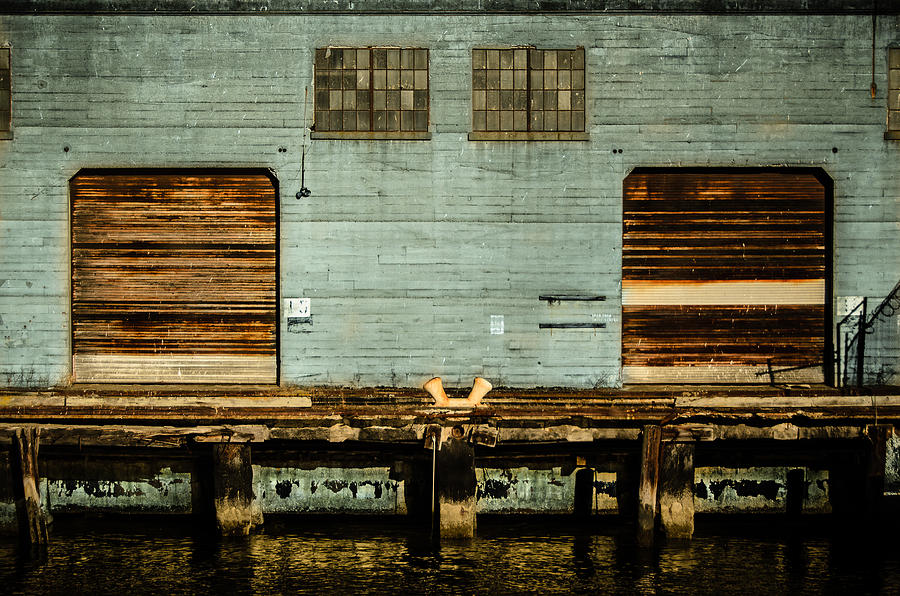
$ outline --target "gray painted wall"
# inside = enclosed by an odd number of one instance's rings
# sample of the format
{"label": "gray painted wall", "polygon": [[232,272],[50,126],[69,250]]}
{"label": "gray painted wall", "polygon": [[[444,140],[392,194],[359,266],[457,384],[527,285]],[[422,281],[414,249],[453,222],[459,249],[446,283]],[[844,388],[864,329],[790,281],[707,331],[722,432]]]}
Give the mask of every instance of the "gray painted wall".
{"label": "gray painted wall", "polygon": [[[36,387],[64,383],[70,375],[68,178],[84,167],[270,167],[281,182],[281,296],[311,298],[313,324],[306,333],[288,332],[283,316],[280,352],[282,383],[414,386],[437,374],[452,388],[484,375],[496,385],[593,387],[620,383],[621,180],[636,166],[820,166],[835,180],[834,297],[867,295],[880,300],[900,277],[900,142],[883,140],[886,98],[886,46],[900,42],[900,16],[878,20],[875,99],[870,99],[871,18],[867,16],[537,15],[90,16],[0,16],[0,42],[12,45],[13,139],[0,144],[0,384]],[[309,88],[308,120],[312,118],[312,52],[325,45],[414,45],[430,48],[431,141],[309,141],[304,138],[304,89]],[[470,51],[473,46],[520,44],[587,48],[589,142],[470,142]],[[539,293],[605,293],[607,302],[549,307]],[[540,321],[606,321],[607,329],[538,330]],[[306,183],[314,194],[299,202],[301,145],[308,145]],[[490,334],[491,315],[504,316],[504,334]]]}

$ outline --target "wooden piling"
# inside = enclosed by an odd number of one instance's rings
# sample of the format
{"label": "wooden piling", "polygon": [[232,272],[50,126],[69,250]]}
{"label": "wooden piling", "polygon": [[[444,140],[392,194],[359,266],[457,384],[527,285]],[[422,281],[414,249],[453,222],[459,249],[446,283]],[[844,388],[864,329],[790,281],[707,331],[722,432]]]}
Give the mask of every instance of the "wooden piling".
{"label": "wooden piling", "polygon": [[249,444],[221,443],[213,446],[212,456],[213,462],[213,500],[218,531],[224,536],[247,536],[252,529],[262,523],[262,512],[253,489],[253,477]]}
{"label": "wooden piling", "polygon": [[659,475],[659,460],[661,433],[660,425],[645,425],[642,432],[641,465],[638,492],[637,524],[638,528],[638,542],[643,546],[650,546],[653,542],[657,504],[657,498]]}
{"label": "wooden piling", "polygon": [[589,519],[593,512],[595,470],[588,468],[582,468],[577,470],[575,474],[574,499],[573,513],[576,518],[583,520]]}
{"label": "wooden piling", "polygon": [[786,499],[785,512],[789,518],[795,520],[801,517],[805,501],[806,501],[808,492],[804,469],[799,468],[788,470],[786,477]]}
{"label": "wooden piling", "polygon": [[659,499],[660,523],[667,539],[691,539],[694,529],[694,496],[693,492],[694,476],[694,458],[695,446],[693,442],[667,442],[661,446],[659,480]]}
{"label": "wooden piling", "polygon": [[39,479],[37,461],[40,431],[34,427],[16,429],[13,444],[13,486],[18,524],[18,533],[21,545],[32,552],[45,550],[49,541],[46,515],[40,506]]}
{"label": "wooden piling", "polygon": [[475,511],[476,507],[476,488],[474,446],[466,441],[461,427],[453,427],[450,435],[441,446],[437,456],[437,492],[438,496],[440,539],[462,539],[474,537],[476,525]]}

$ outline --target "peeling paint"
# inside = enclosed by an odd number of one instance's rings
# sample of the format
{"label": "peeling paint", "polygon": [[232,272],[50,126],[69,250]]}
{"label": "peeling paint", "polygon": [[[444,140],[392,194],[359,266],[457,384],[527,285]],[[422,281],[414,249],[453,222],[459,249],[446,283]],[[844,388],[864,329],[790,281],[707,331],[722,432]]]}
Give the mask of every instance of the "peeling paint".
{"label": "peeling paint", "polygon": [[254,466],[254,480],[263,513],[339,513],[406,514],[404,483],[389,478],[390,468],[355,468],[351,469],[318,467],[310,470],[293,468],[278,468]]}
{"label": "peeling paint", "polygon": [[[714,467],[696,468],[694,485],[695,507],[696,512],[741,513],[754,513],[781,512],[785,511],[787,494],[787,472],[795,468],[780,467],[759,467],[740,469]],[[808,469],[804,470],[806,480],[806,493],[802,510],[807,513],[824,513],[830,511],[830,504],[828,500],[827,472]]]}
{"label": "peeling paint", "polygon": [[162,468],[156,477],[148,479],[131,481],[117,480],[113,481],[101,480],[63,479],[46,481],[46,501],[51,512],[72,512],[88,510],[130,512],[187,513],[191,511],[191,490],[190,473],[177,473],[168,468]]}

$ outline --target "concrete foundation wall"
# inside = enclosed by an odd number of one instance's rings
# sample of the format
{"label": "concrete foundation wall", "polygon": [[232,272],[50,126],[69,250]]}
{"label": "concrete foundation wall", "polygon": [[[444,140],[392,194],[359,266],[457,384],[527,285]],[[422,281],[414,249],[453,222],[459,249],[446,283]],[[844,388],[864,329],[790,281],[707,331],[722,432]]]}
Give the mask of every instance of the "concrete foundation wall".
{"label": "concrete foundation wall", "polygon": [[403,482],[389,479],[390,468],[345,469],[321,467],[311,470],[254,466],[254,479],[255,489],[263,513],[356,513],[379,514],[403,514],[407,512]]}
{"label": "concrete foundation wall", "polygon": [[[703,467],[695,469],[694,501],[696,513],[785,513],[787,504],[787,472],[794,468],[770,467],[735,469],[716,467]],[[804,469],[804,477],[806,492],[802,507],[803,513],[827,513],[831,510],[828,498],[828,473],[823,471]]]}
{"label": "concrete foundation wall", "polygon": [[[390,478],[390,467],[356,468],[317,467],[312,469],[276,468],[253,465],[254,491],[264,514],[359,514],[404,515],[408,512],[405,482]],[[51,514],[87,512],[184,514],[191,512],[191,475],[162,467],[149,478],[105,480],[73,478],[43,479],[40,487],[42,504]],[[575,473],[563,474],[560,468],[538,469],[520,468],[476,468],[478,514],[572,514],[575,500]],[[788,468],[776,467],[737,469],[701,466],[695,470],[694,501],[697,513],[785,513]],[[830,513],[828,475],[825,471],[805,469],[806,496],[802,509],[807,514]],[[592,495],[592,510],[598,514],[615,514],[618,510],[616,473],[595,471]],[[0,500],[0,532],[13,530],[16,522],[15,509],[10,496]],[[893,478],[889,473],[887,490],[890,494]]]}
{"label": "concrete foundation wall", "polygon": [[[871,20],[870,16],[546,15],[322,15],[251,16],[55,15],[0,15],[0,43],[11,45],[13,139],[0,142],[0,385],[40,387],[68,382],[71,373],[68,179],[84,167],[269,167],[278,175],[281,192],[280,289],[282,298],[310,297],[312,324],[288,328],[282,312],[280,354],[282,383],[414,386],[437,374],[450,386],[467,384],[478,374],[498,385],[591,387],[620,385],[622,181],[637,166],[818,166],[834,179],[834,295],[882,298],[900,277],[900,142],[883,140],[886,109],[886,47],[900,41],[900,16],[878,19],[875,70],[878,93],[871,99]],[[375,44],[427,47],[430,51],[430,141],[310,141],[303,135],[312,118],[313,51],[319,46]],[[548,48],[586,47],[588,142],[476,142],[467,140],[471,118],[471,48],[519,43]],[[607,302],[552,306],[538,300],[540,293],[606,294]],[[538,330],[539,322],[604,322],[606,329]],[[307,199],[299,200],[301,149],[305,144]],[[504,333],[491,334],[491,319],[502,315]]]}
{"label": "concrete foundation wall", "polygon": [[191,474],[175,472],[168,468],[162,468],[154,478],[137,480],[45,480],[42,484],[42,502],[52,512],[65,513],[86,511],[103,512],[154,513],[189,513],[191,509]]}

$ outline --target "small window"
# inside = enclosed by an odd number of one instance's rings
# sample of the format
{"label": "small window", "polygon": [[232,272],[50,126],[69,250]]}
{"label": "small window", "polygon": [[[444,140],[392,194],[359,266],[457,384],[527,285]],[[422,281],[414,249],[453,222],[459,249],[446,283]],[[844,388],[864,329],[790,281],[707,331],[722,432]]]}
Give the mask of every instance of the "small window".
{"label": "small window", "polygon": [[427,49],[386,47],[342,48],[317,48],[315,59],[315,130],[312,138],[391,139],[429,139],[429,54]]}
{"label": "small window", "polygon": [[900,48],[889,48],[889,68],[888,72],[889,76],[888,97],[887,130],[885,134],[885,138],[892,139],[900,139]]}
{"label": "small window", "polygon": [[11,83],[10,52],[9,48],[0,48],[0,139],[8,139],[12,138],[11,129]]}
{"label": "small window", "polygon": [[585,54],[583,48],[567,49],[520,48],[477,48],[472,51],[472,131],[468,137],[473,140],[587,140],[585,117]]}

